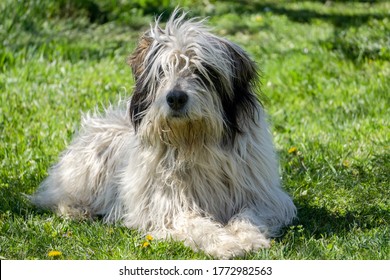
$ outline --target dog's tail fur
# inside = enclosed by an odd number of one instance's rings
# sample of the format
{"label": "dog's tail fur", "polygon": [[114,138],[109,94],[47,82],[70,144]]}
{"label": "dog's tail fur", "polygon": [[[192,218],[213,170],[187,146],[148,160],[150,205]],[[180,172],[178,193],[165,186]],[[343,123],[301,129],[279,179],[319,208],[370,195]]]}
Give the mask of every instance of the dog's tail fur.
{"label": "dog's tail fur", "polygon": [[91,217],[104,214],[104,220],[117,220],[121,214],[121,208],[117,202],[117,190],[116,179],[118,170],[126,158],[127,147],[135,143],[128,143],[132,128],[126,110],[116,110],[108,108],[104,117],[96,114],[84,116],[81,129],[74,141],[61,156],[59,162],[49,170],[49,175],[41,185],[36,194],[30,200],[37,206],[55,211],[61,215],[77,218]]}

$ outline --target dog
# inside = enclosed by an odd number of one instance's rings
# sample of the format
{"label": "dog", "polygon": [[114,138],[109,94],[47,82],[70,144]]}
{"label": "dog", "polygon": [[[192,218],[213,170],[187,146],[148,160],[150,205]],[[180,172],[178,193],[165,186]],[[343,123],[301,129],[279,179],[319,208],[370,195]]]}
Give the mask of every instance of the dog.
{"label": "dog", "polygon": [[290,196],[282,189],[277,158],[263,105],[258,99],[256,91],[259,78],[256,65],[246,52],[236,44],[212,34],[204,21],[197,18],[188,18],[187,13],[176,9],[162,28],[159,17],[142,36],[134,52],[128,59],[135,81],[134,91],[128,102],[116,107],[111,106],[102,114],[88,114],[83,117],[81,129],[32,197],[32,202],[38,206],[55,211],[61,215],[76,218],[92,218],[100,215],[105,222],[120,221],[126,226],[159,239],[169,238],[180,241],[195,250],[202,250],[213,258],[227,259],[244,255],[249,252],[270,246],[270,238],[278,235],[281,229],[292,222],[296,214],[296,208]]}

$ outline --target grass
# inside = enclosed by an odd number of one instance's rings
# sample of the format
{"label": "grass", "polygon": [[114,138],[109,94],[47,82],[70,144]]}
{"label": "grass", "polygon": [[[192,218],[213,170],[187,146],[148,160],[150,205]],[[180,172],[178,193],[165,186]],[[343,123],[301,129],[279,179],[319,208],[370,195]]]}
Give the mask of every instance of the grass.
{"label": "grass", "polygon": [[[272,248],[248,254],[245,259],[390,259],[390,156],[389,152],[390,58],[390,4],[385,1],[256,1],[199,1],[187,5],[194,15],[208,16],[215,32],[236,42],[250,52],[262,69],[262,90],[268,98],[266,102],[281,163],[281,171],[285,187],[292,196],[299,210],[299,219],[273,242]],[[165,0],[163,8],[152,5],[155,1],[145,1],[134,7],[121,1],[54,1],[42,0],[20,1],[5,0],[0,5],[0,163],[0,259],[209,259],[202,252],[196,253],[174,241],[147,240],[139,234],[120,225],[106,225],[99,221],[78,222],[61,218],[33,207],[23,195],[33,193],[47,174],[47,170],[70,141],[79,124],[81,112],[100,108],[130,94],[133,83],[130,70],[125,64],[126,56],[132,51],[141,32],[146,29],[156,11],[172,10],[174,5]],[[150,2],[149,10],[145,9],[146,2]]]}

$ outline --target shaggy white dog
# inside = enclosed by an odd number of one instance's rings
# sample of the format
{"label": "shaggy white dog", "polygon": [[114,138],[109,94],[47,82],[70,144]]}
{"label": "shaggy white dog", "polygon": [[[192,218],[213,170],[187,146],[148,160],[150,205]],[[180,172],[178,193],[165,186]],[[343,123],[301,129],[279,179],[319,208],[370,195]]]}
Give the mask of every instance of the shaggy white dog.
{"label": "shaggy white dog", "polygon": [[134,92],[128,105],[121,108],[109,108],[103,116],[96,115],[84,117],[80,131],[31,200],[38,206],[51,209],[62,215],[77,217],[91,217],[100,215],[108,222],[121,221],[130,228],[138,229],[157,238],[171,238],[182,241],[196,250],[200,249],[216,258],[229,258],[244,254],[249,251],[269,246],[269,237],[276,235],[281,227],[288,225],[296,215],[296,209],[291,199],[281,188],[277,160],[263,107],[257,100],[254,85],[258,79],[255,64],[241,48],[225,39],[212,35],[201,21],[186,18],[176,10],[164,28],[160,27],[158,21],[142,37],[135,51],[129,59],[136,82]]}

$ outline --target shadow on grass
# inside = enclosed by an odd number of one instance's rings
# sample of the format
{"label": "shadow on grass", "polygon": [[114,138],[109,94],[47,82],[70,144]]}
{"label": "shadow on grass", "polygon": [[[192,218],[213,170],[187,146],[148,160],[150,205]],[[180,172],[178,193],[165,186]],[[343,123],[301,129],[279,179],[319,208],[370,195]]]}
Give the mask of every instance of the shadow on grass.
{"label": "shadow on grass", "polygon": [[375,206],[372,206],[353,211],[348,211],[344,214],[333,213],[324,207],[315,207],[306,202],[297,202],[298,214],[298,218],[295,223],[295,225],[302,225],[307,235],[316,238],[320,238],[324,236],[328,236],[344,234],[357,228],[364,230],[369,230],[387,224],[390,217],[389,211],[380,208]]}
{"label": "shadow on grass", "polygon": [[[334,165],[332,170],[322,162],[304,163],[303,156],[298,160],[290,155],[284,155],[284,160],[288,161],[291,169],[287,169],[289,179],[291,184],[296,183],[291,189],[299,185],[305,176],[312,178],[313,182],[305,187],[309,194],[296,197],[294,201],[298,209],[298,218],[295,222],[294,226],[301,226],[306,236],[311,236],[315,238],[343,234],[357,229],[366,230],[390,225],[390,213],[388,205],[390,193],[388,185],[390,181],[390,153],[372,155],[367,159],[348,167]],[[339,194],[344,193],[349,197],[344,200]],[[337,162],[340,160],[334,157],[333,162]],[[324,155],[330,159],[333,155]],[[320,204],[325,206],[317,206],[320,199]],[[333,205],[328,207],[325,205]]]}
{"label": "shadow on grass", "polygon": [[0,213],[10,212],[16,215],[22,216],[26,216],[39,210],[36,209],[30,202],[27,194],[26,193],[27,188],[22,187],[26,185],[32,185],[30,180],[28,184],[21,180],[16,180],[10,179],[12,180],[5,180],[0,187]]}
{"label": "shadow on grass", "polygon": [[[225,1],[230,2],[236,13],[243,14],[263,12],[270,12],[277,15],[285,15],[292,21],[302,23],[310,23],[314,20],[321,20],[331,22],[335,27],[358,26],[365,24],[369,19],[383,19],[388,16],[385,14],[361,13],[352,15],[344,13],[335,13],[329,14],[305,8],[295,9],[284,7],[285,3],[277,3],[273,1],[267,1],[255,2],[248,0],[240,1],[238,6],[237,1]],[[325,1],[316,1],[320,3]],[[352,1],[343,1],[347,3]],[[369,2],[375,2],[374,0]]]}
{"label": "shadow on grass", "polygon": [[[385,32],[375,32],[372,30],[378,30],[383,27],[380,23],[376,23],[367,30],[362,31],[361,28],[373,20],[381,21],[389,17],[386,13],[360,13],[362,12],[349,13],[347,8],[343,11],[336,11],[317,10],[306,8],[291,8],[282,1],[255,2],[248,0],[238,2],[234,1],[227,1],[232,5],[229,5],[231,12],[243,16],[250,14],[267,13],[286,16],[292,22],[307,24],[312,24],[314,21],[318,20],[330,23],[335,27],[333,35],[330,39],[319,43],[323,46],[331,51],[335,51],[339,53],[344,57],[354,62],[359,62],[365,59],[381,59],[386,60],[390,59],[390,53],[387,46],[388,42]],[[353,1],[356,2],[368,2],[373,3],[382,1]],[[327,1],[313,1],[324,3]],[[352,2],[350,1],[337,1],[340,2]]]}

